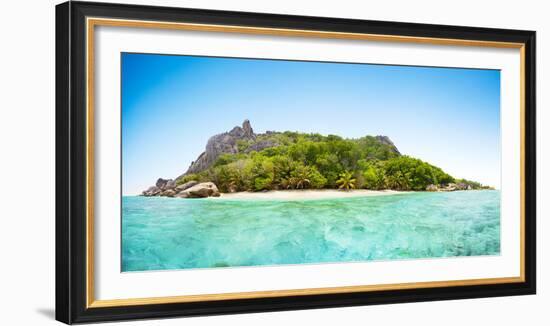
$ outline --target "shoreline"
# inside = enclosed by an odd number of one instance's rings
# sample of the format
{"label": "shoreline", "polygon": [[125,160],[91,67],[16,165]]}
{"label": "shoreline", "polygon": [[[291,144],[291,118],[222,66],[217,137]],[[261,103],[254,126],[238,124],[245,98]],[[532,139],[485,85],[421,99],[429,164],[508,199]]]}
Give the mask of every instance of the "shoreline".
{"label": "shoreline", "polygon": [[401,194],[416,193],[413,191],[377,190],[356,189],[354,190],[345,191],[333,189],[320,189],[314,190],[309,189],[305,190],[273,190],[261,192],[247,192],[221,193],[221,197],[208,197],[215,200],[218,199],[271,199],[275,200],[279,199],[288,200],[325,199],[342,198],[362,197],[377,196],[384,196]]}
{"label": "shoreline", "polygon": [[[362,197],[383,196],[420,193],[441,193],[471,191],[498,191],[501,189],[481,189],[467,190],[445,191],[400,191],[388,189],[383,190],[354,189],[346,191],[335,189],[295,189],[293,190],[274,190],[259,192],[246,191],[231,193],[220,193],[219,197],[210,196],[205,198],[214,199],[235,199],[239,200],[256,199],[263,199],[268,200],[272,199],[293,200],[322,199],[347,198]],[[126,194],[121,197],[152,197],[173,198],[165,196],[144,196],[140,194]]]}

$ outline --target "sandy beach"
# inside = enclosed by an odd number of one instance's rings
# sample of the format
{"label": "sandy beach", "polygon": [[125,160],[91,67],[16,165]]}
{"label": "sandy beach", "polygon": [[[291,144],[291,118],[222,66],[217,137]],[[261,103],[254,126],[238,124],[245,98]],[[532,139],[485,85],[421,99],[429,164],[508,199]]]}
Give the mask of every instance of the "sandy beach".
{"label": "sandy beach", "polygon": [[246,192],[226,193],[222,193],[220,197],[211,197],[209,198],[238,199],[271,199],[294,200],[317,199],[340,198],[358,197],[391,195],[405,193],[412,193],[410,192],[406,192],[390,190],[380,190],[380,191],[360,189],[347,191],[332,189],[325,189],[321,190],[276,190],[261,192]]}

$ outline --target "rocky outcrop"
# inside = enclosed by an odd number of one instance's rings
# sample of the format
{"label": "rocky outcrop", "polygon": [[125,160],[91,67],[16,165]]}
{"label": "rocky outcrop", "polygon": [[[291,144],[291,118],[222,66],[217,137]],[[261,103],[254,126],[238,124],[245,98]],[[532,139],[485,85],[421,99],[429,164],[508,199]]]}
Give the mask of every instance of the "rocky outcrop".
{"label": "rocky outcrop", "polygon": [[184,175],[201,172],[209,168],[217,159],[222,154],[234,154],[239,152],[238,145],[238,141],[246,141],[255,140],[256,136],[250,124],[249,120],[245,120],[242,125],[242,127],[236,126],[231,131],[216,135],[211,137],[208,141],[204,152],[200,154],[196,160],[192,162],[186,173]]}
{"label": "rocky outcrop", "polygon": [[275,147],[279,145],[277,142],[270,140],[262,140],[254,143],[244,150],[245,153],[250,153],[248,152],[256,151],[258,152],[264,149],[272,147]]}
{"label": "rocky outcrop", "polygon": [[169,190],[174,190],[176,187],[176,183],[175,181],[171,179],[166,179],[160,178],[156,181],[155,186],[152,186],[148,188],[148,189],[142,192],[143,197],[144,196],[164,196],[173,197],[173,196]]}
{"label": "rocky outcrop", "polygon": [[176,193],[173,189],[169,189],[164,191],[159,195],[163,196],[168,197],[173,197],[177,194]]}
{"label": "rocky outcrop", "polygon": [[166,197],[189,198],[219,197],[220,193],[216,185],[212,182],[206,182],[200,183],[196,181],[190,181],[176,186],[176,182],[171,179],[159,179],[155,185],[142,192],[142,196],[162,196]]}
{"label": "rocky outcrop", "polygon": [[457,183],[457,188],[460,190],[471,190],[473,189],[472,186],[464,183]]}
{"label": "rocky outcrop", "polygon": [[166,179],[160,178],[156,181],[155,186],[160,189],[161,189],[166,185],[169,180],[170,179]]}
{"label": "rocky outcrop", "polygon": [[145,196],[152,196],[161,195],[159,194],[163,191],[161,189],[156,186],[151,186],[146,190],[142,192],[142,195]]}
{"label": "rocky outcrop", "polygon": [[182,191],[192,187],[198,184],[200,182],[194,181],[190,181],[188,182],[187,182],[177,186],[175,189],[177,193],[181,192]]}
{"label": "rocky outcrop", "polygon": [[438,191],[438,186],[431,184],[427,186],[426,191],[433,192],[434,192]]}
{"label": "rocky outcrop", "polygon": [[427,186],[426,191],[435,192],[446,192],[464,190],[472,190],[473,188],[472,186],[464,183],[448,183],[450,184],[440,185],[435,185],[431,184]]}
{"label": "rocky outcrop", "polygon": [[248,141],[253,143],[247,149],[247,153],[253,150],[258,151],[270,147],[279,145],[272,141],[261,141],[254,143],[257,136],[254,132],[249,120],[244,120],[241,126],[236,126],[232,130],[211,137],[208,141],[204,152],[200,154],[196,160],[192,162],[190,166],[186,172],[175,180],[159,178],[153,186],[142,192],[142,196],[162,196],[184,198],[199,198],[220,195],[218,188],[214,183],[210,182],[200,183],[196,181],[191,181],[178,185],[178,180],[187,175],[204,171],[213,165],[220,155],[225,154],[235,154],[239,152],[238,145],[240,141]]}
{"label": "rocky outcrop", "polygon": [[394,143],[392,142],[388,136],[383,136],[379,135],[375,137],[380,143],[390,146],[395,153],[401,155]]}
{"label": "rocky outcrop", "polygon": [[196,198],[215,197],[219,197],[220,193],[217,187],[214,183],[210,182],[206,182],[202,183],[199,183],[176,194],[175,196],[179,198]]}

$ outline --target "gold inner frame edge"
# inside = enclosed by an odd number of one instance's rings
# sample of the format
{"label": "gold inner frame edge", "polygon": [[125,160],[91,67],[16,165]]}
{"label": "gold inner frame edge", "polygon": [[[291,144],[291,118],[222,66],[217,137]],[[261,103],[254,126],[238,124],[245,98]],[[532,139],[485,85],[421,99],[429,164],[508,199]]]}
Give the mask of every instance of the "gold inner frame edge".
{"label": "gold inner frame edge", "polygon": [[[86,189],[87,195],[86,224],[86,308],[94,308],[207,301],[313,295],[393,290],[498,284],[525,282],[525,44],[521,43],[407,36],[306,30],[223,25],[167,22],[86,17],[86,104],[87,132]],[[94,288],[94,131],[94,36],[95,26],[131,27],[211,32],[218,32],[295,37],[307,37],[408,43],[442,45],[505,48],[520,49],[520,201],[520,277],[510,277],[420,282],[315,288],[226,293],[139,298],[96,300]]]}

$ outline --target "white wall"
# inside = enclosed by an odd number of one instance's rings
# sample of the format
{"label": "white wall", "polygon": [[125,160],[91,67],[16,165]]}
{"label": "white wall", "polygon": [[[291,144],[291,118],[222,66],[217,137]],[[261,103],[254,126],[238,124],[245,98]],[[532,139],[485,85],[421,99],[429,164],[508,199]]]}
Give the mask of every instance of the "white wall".
{"label": "white wall", "polygon": [[[54,293],[54,53],[54,5],[60,1],[29,0],[4,2],[0,14],[0,235],[0,325],[53,325]],[[537,30],[538,52],[538,166],[550,165],[548,142],[550,138],[548,109],[550,101],[547,91],[550,84],[549,56],[550,23],[544,1],[496,1],[464,0],[451,2],[441,1],[300,1],[296,0],[258,1],[247,0],[145,1],[109,1],[245,11],[444,24]],[[548,172],[539,168],[538,270],[539,294],[535,296],[497,298],[303,311],[194,318],[183,321],[189,325],[257,325],[306,324],[331,325],[344,323],[396,325],[497,325],[520,324],[541,325],[550,321],[550,314],[547,308],[550,301],[550,284],[548,280],[548,254],[550,247],[549,237],[544,230],[547,226],[544,217],[550,215],[550,188],[540,186],[550,181]],[[132,322],[123,325],[180,325],[181,319]]]}

